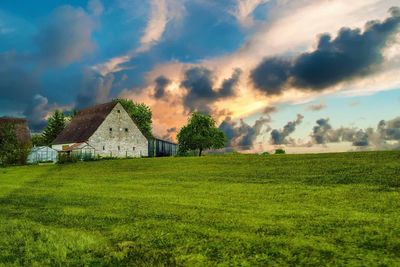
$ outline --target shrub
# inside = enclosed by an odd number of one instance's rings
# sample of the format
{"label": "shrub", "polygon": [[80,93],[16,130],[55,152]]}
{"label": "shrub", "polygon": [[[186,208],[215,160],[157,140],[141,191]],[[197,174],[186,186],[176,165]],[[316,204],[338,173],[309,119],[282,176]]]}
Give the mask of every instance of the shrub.
{"label": "shrub", "polygon": [[286,154],[286,151],[283,149],[276,149],[275,152],[275,154]]}
{"label": "shrub", "polygon": [[260,155],[265,156],[267,156],[271,154],[268,152],[264,152]]}
{"label": "shrub", "polygon": [[78,160],[79,159],[69,154],[65,153],[61,153],[60,155],[59,153],[58,159],[58,163],[61,164],[72,163],[76,163]]}

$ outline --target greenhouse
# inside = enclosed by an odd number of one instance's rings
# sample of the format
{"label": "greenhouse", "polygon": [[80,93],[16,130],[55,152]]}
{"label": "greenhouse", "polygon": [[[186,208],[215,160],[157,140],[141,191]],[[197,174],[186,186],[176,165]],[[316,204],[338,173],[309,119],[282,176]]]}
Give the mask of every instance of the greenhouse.
{"label": "greenhouse", "polygon": [[32,164],[36,163],[45,162],[53,162],[53,163],[57,162],[58,153],[57,150],[45,146],[42,146],[38,147],[34,147],[28,156],[27,162]]}

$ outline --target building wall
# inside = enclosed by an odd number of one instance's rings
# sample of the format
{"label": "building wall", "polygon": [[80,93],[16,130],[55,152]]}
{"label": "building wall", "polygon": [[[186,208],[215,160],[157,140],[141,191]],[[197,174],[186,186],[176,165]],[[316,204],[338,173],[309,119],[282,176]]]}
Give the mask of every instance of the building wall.
{"label": "building wall", "polygon": [[92,136],[88,139],[88,144],[94,147],[97,153],[101,156],[124,157],[135,157],[148,156],[148,143],[147,139],[140,131],[119,102]]}

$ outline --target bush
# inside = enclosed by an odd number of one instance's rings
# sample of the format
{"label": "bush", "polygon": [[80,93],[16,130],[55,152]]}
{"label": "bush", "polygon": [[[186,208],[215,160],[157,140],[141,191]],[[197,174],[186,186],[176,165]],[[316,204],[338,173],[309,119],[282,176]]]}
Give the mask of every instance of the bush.
{"label": "bush", "polygon": [[75,163],[78,161],[78,158],[75,157],[69,154],[65,153],[61,153],[60,155],[59,153],[58,160],[58,164]]}
{"label": "bush", "polygon": [[96,159],[96,158],[93,154],[89,153],[83,153],[80,158],[83,161],[95,161]]}
{"label": "bush", "polygon": [[260,155],[265,156],[267,156],[271,154],[268,152],[264,152]]}
{"label": "bush", "polygon": [[276,149],[275,152],[275,154],[286,154],[286,151],[282,149]]}

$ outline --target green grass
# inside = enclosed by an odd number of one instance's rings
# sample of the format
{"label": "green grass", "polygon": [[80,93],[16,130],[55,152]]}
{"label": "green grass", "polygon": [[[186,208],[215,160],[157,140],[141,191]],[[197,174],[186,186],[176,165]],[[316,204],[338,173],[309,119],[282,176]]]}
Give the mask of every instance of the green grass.
{"label": "green grass", "polygon": [[101,161],[63,165],[31,166],[0,169],[0,266],[84,266],[182,265],[189,266],[220,265],[225,266],[307,265],[400,266],[400,152],[356,153],[315,155],[273,155],[267,156],[243,155],[210,156],[199,158],[163,158]]}

